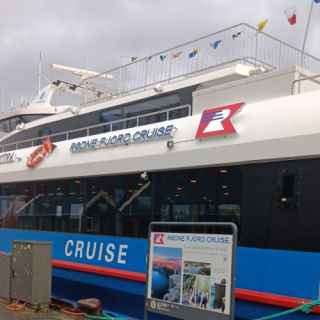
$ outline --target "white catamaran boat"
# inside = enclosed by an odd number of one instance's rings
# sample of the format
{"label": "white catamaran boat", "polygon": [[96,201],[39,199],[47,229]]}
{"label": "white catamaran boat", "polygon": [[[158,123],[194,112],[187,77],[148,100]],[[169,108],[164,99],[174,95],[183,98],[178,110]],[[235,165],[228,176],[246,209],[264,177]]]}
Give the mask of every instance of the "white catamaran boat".
{"label": "white catamaran boat", "polygon": [[[59,80],[52,83],[27,107],[0,116],[0,250],[10,253],[12,240],[27,239],[52,241],[54,250],[53,296],[75,299],[92,296],[102,299],[105,308],[139,318],[143,318],[148,225],[152,221],[231,221],[237,224],[239,231],[239,242],[237,255],[236,314],[238,318],[251,319],[319,297],[320,273],[320,221],[319,217],[320,159],[320,76],[320,60],[245,24],[241,24],[100,74],[59,66],[81,76],[79,84]],[[56,90],[77,92],[84,97],[80,105],[52,106],[51,96]],[[315,308],[313,313],[296,315],[297,319],[318,319],[320,310]],[[225,313],[222,296],[212,304]],[[164,290],[160,280],[159,290]]]}

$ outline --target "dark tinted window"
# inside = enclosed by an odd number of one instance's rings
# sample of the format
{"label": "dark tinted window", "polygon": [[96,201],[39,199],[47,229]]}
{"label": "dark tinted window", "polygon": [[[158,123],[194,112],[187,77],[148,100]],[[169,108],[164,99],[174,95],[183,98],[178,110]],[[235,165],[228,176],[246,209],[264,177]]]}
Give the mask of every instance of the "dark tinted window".
{"label": "dark tinted window", "polygon": [[17,184],[0,184],[0,217],[3,226],[30,229],[94,233],[103,234],[146,237],[148,225],[151,221],[231,221],[237,224],[239,229],[240,245],[267,248],[319,251],[320,234],[319,203],[318,191],[320,186],[320,160],[305,160],[244,165],[240,166],[194,169],[149,173],[147,179],[142,179],[139,174],[101,177]]}

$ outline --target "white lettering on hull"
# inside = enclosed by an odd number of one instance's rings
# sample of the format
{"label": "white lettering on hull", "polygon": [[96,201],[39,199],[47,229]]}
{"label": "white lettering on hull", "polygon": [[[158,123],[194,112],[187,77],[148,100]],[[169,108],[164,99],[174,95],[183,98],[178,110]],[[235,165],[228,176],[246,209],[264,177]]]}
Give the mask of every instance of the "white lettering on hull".
{"label": "white lettering on hull", "polygon": [[76,259],[89,260],[105,261],[106,263],[110,263],[127,264],[127,258],[128,244],[121,244],[117,246],[113,243],[109,243],[107,244],[103,242],[97,243],[96,241],[92,241],[72,240],[71,239],[66,241],[64,251],[66,257],[72,257]]}

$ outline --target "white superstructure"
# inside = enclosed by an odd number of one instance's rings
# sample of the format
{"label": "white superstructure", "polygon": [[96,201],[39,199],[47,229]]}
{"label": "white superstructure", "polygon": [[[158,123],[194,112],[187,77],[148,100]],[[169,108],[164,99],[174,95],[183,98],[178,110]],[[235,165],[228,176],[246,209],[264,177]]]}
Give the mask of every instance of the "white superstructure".
{"label": "white superstructure", "polygon": [[[84,105],[76,107],[72,106],[52,107],[39,97],[31,107],[51,115],[23,125],[0,139],[3,151],[0,155],[0,182],[28,181],[149,171],[166,170],[177,168],[199,167],[318,156],[320,152],[320,148],[317,142],[320,137],[320,86],[307,62],[312,60],[316,72],[320,65],[320,61],[310,56],[305,56],[306,65],[302,68],[295,64],[301,57],[298,50],[290,47],[281,42],[262,33],[257,36],[254,30],[246,25],[240,25],[201,39],[105,73],[99,74],[85,72],[86,81],[107,80],[118,87],[104,90],[102,85],[95,91],[103,94],[95,96],[96,101],[89,101]],[[191,101],[186,106],[187,113],[174,119],[169,113],[181,109],[185,104],[151,113],[145,112],[143,116],[115,118],[108,121],[94,120],[93,125],[83,125],[88,121],[119,106],[125,106],[130,112],[131,104],[142,103],[153,106],[152,98],[167,97],[169,105],[175,92],[192,89]],[[244,108],[232,118],[236,134],[200,140],[196,135],[204,110],[240,102],[244,102]],[[59,126],[59,131],[42,134],[51,136],[56,148],[36,169],[29,169],[25,162],[39,143],[38,128],[51,128]],[[170,125],[174,130],[164,137],[124,142],[120,139],[126,136],[133,137],[135,133],[144,131],[151,132]],[[287,52],[287,57],[270,55],[269,47],[265,47],[263,53],[261,47],[270,42],[278,43],[283,53]],[[210,47],[210,41],[223,37],[224,45],[219,56],[210,57],[219,51]],[[166,111],[166,117],[148,124],[141,123],[141,117],[161,116]],[[95,147],[96,141],[106,141],[113,138],[121,140],[105,147]],[[190,62],[189,48],[198,47],[199,60]],[[172,54],[184,50],[186,54],[179,63],[172,59]],[[246,46],[256,39],[258,39],[254,51],[257,55],[252,58],[251,51]],[[83,86],[62,83],[74,90],[89,89]],[[129,70],[143,66],[142,79],[139,73],[135,75]],[[231,35],[238,30],[243,36],[238,40],[232,40]],[[74,145],[88,145],[80,152],[74,152]],[[160,55],[165,56],[168,69],[163,69],[166,62],[161,58],[156,65],[154,61]],[[93,133],[104,126],[110,126],[105,132]],[[159,69],[163,71],[157,82],[154,77]],[[122,125],[129,120],[134,121],[134,125]],[[72,72],[85,73],[81,69],[71,69]],[[25,138],[16,138],[29,133],[33,136]],[[230,44],[236,45],[239,50],[232,50]],[[72,123],[77,129],[71,128],[67,123]],[[220,60],[213,64],[213,58]],[[61,82],[54,84],[59,87]],[[8,157],[13,161],[6,161]],[[274,60],[279,66],[273,64]]]}

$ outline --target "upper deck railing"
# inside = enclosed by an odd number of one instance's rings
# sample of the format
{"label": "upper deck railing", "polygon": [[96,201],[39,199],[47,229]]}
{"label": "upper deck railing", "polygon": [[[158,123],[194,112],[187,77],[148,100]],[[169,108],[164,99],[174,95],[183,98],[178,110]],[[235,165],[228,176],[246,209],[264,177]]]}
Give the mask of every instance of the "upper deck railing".
{"label": "upper deck railing", "polygon": [[123,95],[138,90],[142,91],[160,83],[168,83],[194,75],[211,69],[213,70],[229,63],[237,61],[259,67],[263,67],[265,71],[298,65],[303,67],[310,72],[320,73],[320,59],[310,55],[282,41],[263,32],[257,32],[257,29],[247,24],[240,24],[169,49],[143,58],[131,63],[112,69],[100,74],[112,74],[113,80],[108,82],[99,79],[99,75],[88,79],[93,80],[102,91],[109,92],[113,95]]}

